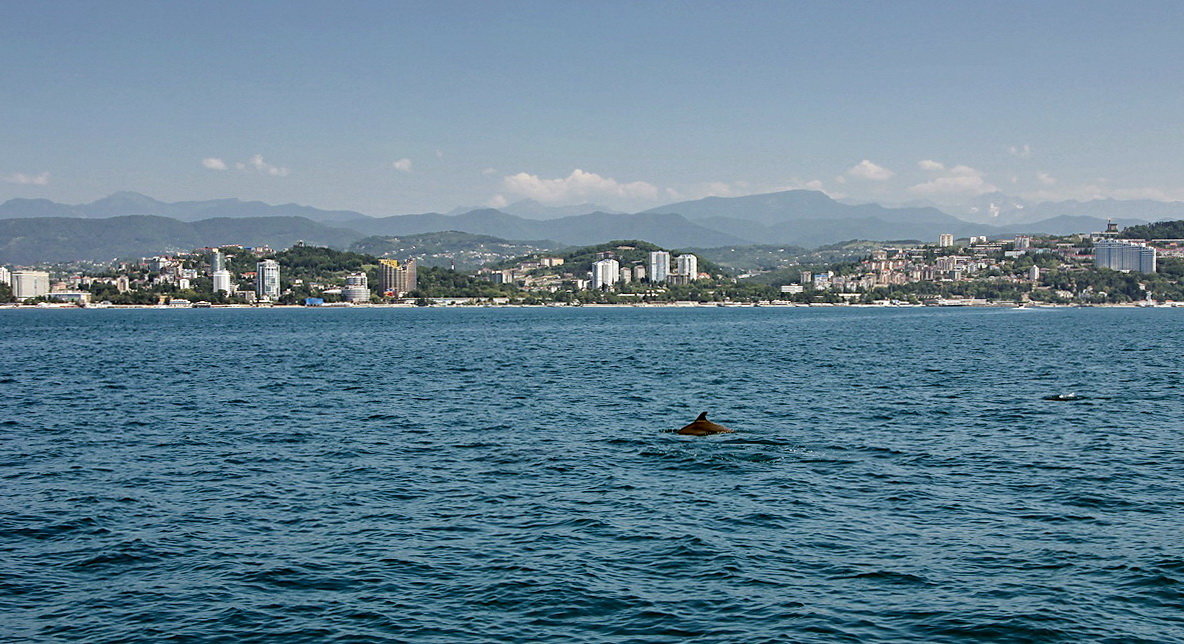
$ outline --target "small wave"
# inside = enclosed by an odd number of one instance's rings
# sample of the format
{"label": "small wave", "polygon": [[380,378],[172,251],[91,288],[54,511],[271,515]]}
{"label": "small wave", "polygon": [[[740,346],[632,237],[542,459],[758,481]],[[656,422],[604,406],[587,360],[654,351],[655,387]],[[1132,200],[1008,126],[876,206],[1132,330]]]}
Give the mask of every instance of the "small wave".
{"label": "small wave", "polygon": [[7,537],[21,537],[40,540],[53,539],[68,536],[78,532],[84,532],[88,534],[104,534],[110,532],[106,529],[101,527],[95,519],[87,517],[41,526],[17,527],[0,527],[0,538]]}
{"label": "small wave", "polygon": [[926,578],[914,574],[894,571],[882,570],[878,570],[846,575],[842,575],[834,577],[840,579],[857,579],[873,581],[896,585],[926,586],[932,584]]}

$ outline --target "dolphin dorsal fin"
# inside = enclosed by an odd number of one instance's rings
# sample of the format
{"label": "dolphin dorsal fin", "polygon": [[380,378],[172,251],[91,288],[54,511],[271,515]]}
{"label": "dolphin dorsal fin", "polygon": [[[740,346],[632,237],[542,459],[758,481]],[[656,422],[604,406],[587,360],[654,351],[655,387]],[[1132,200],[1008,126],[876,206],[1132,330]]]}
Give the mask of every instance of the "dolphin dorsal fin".
{"label": "dolphin dorsal fin", "polygon": [[703,421],[707,420],[707,412],[703,412],[699,414],[699,415],[696,419],[696,421]]}

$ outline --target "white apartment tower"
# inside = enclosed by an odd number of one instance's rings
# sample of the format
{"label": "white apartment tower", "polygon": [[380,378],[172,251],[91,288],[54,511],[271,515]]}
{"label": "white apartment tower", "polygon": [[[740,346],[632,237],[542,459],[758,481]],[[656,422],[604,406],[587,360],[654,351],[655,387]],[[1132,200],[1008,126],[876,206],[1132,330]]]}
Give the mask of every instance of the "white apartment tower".
{"label": "white apartment tower", "polygon": [[1095,241],[1095,267],[1121,271],[1129,271],[1145,273],[1157,273],[1157,252],[1154,247],[1150,247],[1143,243],[1117,239],[1102,238]]}
{"label": "white apartment tower", "polygon": [[7,285],[11,285],[11,274],[10,270],[6,267],[0,266],[0,282]]}
{"label": "white apartment tower", "polygon": [[355,273],[348,275],[345,279],[345,286],[342,290],[342,299],[348,302],[368,302],[370,299],[370,294],[367,277],[365,273]]}
{"label": "white apartment tower", "polygon": [[952,234],[945,233],[939,235],[938,245],[941,247],[950,247],[954,246],[954,235]]}
{"label": "white apartment tower", "polygon": [[37,297],[48,294],[50,290],[50,284],[49,273],[42,271],[13,271],[11,275],[11,285],[14,297],[18,300],[23,300]]}
{"label": "white apartment tower", "polygon": [[620,267],[619,263],[616,259],[606,258],[594,262],[592,268],[592,288],[597,289],[614,284],[620,279]]}
{"label": "white apartment tower", "polygon": [[677,257],[676,262],[676,273],[685,277],[689,280],[694,280],[698,277],[697,260],[697,256],[690,254],[684,254]]}
{"label": "white apartment tower", "polygon": [[212,290],[216,293],[220,291],[229,295],[233,293],[235,289],[232,284],[232,279],[229,271],[220,269],[213,272],[212,276],[213,286]]}
{"label": "white apartment tower", "polygon": [[665,282],[670,272],[670,253],[665,251],[654,251],[649,253],[649,268],[648,273],[650,281],[656,283]]}
{"label": "white apartment tower", "polygon": [[268,259],[257,262],[256,287],[256,296],[261,300],[266,300],[273,301],[278,300],[280,293],[280,266],[276,260]]}

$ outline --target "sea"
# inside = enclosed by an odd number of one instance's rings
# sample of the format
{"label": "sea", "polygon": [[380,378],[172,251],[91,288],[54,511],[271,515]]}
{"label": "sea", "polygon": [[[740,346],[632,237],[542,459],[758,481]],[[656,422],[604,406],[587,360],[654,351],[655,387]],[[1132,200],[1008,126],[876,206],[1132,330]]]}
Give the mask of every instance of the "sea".
{"label": "sea", "polygon": [[[385,309],[0,310],[0,641],[611,642],[1183,642],[1184,630],[1184,309],[688,308],[473,308]],[[705,412],[735,433],[691,438],[670,433]]]}

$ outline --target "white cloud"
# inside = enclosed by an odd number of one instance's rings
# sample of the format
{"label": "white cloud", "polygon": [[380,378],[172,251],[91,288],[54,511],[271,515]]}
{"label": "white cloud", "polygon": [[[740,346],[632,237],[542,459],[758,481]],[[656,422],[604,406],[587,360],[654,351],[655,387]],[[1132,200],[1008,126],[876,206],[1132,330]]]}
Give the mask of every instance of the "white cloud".
{"label": "white cloud", "polygon": [[[246,162],[236,162],[233,167],[240,172],[249,172],[253,171],[270,176],[279,177],[287,176],[290,172],[288,168],[273,165],[265,161],[260,153],[250,157]],[[227,169],[229,167],[221,158],[212,158],[203,159],[203,166],[210,169],[217,170]]]}
{"label": "white cloud", "polygon": [[874,181],[884,181],[890,179],[895,173],[887,168],[877,165],[869,160],[865,159],[848,170],[847,174],[854,177]]}
{"label": "white cloud", "polygon": [[1056,184],[1057,180],[1048,173],[1046,172],[1039,172],[1035,175],[1037,179],[1042,185],[1049,186]]}
{"label": "white cloud", "polygon": [[507,198],[504,195],[498,194],[488,200],[485,204],[487,206],[494,209],[505,207],[509,203]]}
{"label": "white cloud", "polygon": [[481,170],[481,174],[486,175],[493,175],[497,173],[496,168],[488,167]]}
{"label": "white cloud", "polygon": [[922,169],[928,171],[945,171],[945,165],[939,162],[931,160],[923,160],[918,162],[918,166]]}
{"label": "white cloud", "polygon": [[930,197],[955,196],[976,196],[998,191],[997,187],[989,183],[985,180],[982,172],[964,165],[957,165],[945,170],[942,175],[923,183],[912,186],[907,190],[914,195]]}
{"label": "white cloud", "polygon": [[574,169],[570,175],[564,178],[546,179],[524,172],[503,177],[503,186],[505,191],[547,204],[573,204],[591,200],[611,199],[629,201],[651,201],[657,199],[662,192],[655,186],[643,181],[623,183],[614,179],[578,169]]}
{"label": "white cloud", "polygon": [[408,173],[412,171],[412,161],[408,158],[402,158],[393,162],[392,167],[399,171],[403,172]]}
{"label": "white cloud", "polygon": [[1019,158],[1028,158],[1032,152],[1031,148],[1027,143],[1019,146],[1012,145],[1008,147],[1008,153]]}
{"label": "white cloud", "polygon": [[271,176],[287,176],[289,172],[288,168],[276,166],[265,162],[261,154],[255,154],[248,161],[250,167],[259,172]]}
{"label": "white cloud", "polygon": [[2,177],[4,182],[25,185],[37,185],[42,186],[50,184],[50,172],[43,172],[38,174],[16,173]]}

